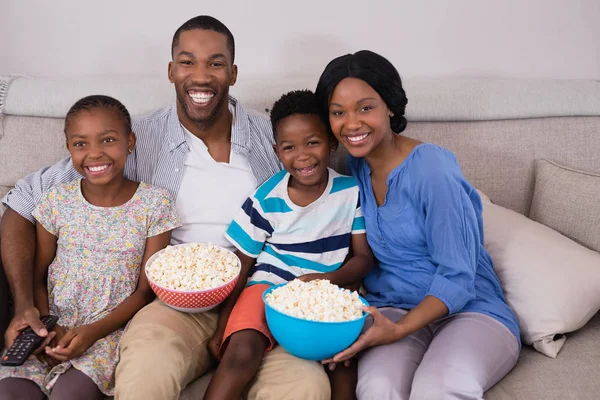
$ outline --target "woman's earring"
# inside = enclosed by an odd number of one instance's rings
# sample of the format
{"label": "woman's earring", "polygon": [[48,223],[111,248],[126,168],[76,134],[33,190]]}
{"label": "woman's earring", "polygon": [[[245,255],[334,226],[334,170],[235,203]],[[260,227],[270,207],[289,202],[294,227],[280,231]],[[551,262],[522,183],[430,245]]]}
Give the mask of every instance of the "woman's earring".
{"label": "woman's earring", "polygon": [[131,154],[132,154],[133,150],[132,149],[128,149],[128,153]]}
{"label": "woman's earring", "polygon": [[394,117],[394,113],[392,112],[390,112],[389,115],[390,118]]}

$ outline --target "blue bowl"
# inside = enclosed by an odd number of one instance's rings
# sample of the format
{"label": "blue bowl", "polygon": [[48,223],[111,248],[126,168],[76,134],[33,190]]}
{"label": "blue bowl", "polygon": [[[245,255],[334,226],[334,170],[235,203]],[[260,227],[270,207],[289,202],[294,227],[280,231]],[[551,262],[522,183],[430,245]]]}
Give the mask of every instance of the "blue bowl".
{"label": "blue bowl", "polygon": [[[269,329],[276,340],[286,351],[297,357],[310,360],[324,360],[332,357],[352,344],[358,337],[364,325],[367,314],[363,312],[363,316],[356,320],[340,322],[325,322],[304,320],[284,314],[272,308],[266,301],[266,295],[275,289],[284,285],[277,285],[266,290],[263,295],[263,302],[265,303],[266,317]],[[369,305],[365,299],[360,297],[365,306]]]}

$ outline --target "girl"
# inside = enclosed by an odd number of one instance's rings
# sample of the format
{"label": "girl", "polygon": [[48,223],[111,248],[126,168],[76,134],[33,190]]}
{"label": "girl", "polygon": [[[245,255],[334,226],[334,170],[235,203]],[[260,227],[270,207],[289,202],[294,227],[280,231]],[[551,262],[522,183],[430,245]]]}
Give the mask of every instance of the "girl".
{"label": "girl", "polygon": [[404,116],[407,101],[398,72],[388,60],[370,51],[361,51],[355,54],[339,57],[328,64],[319,81],[316,93],[321,111],[329,120],[331,130],[350,153],[347,165],[359,184],[361,204],[366,224],[367,238],[377,261],[364,283],[367,290],[372,324],[351,347],[325,362],[345,361],[364,350],[359,359],[357,393],[358,399],[480,399],[484,392],[510,371],[517,361],[520,347],[517,318],[507,305],[490,258],[483,245],[482,213],[481,200],[473,186],[464,178],[454,155],[446,149],[399,135],[408,124]]}
{"label": "girl", "polygon": [[34,277],[34,293],[35,305],[42,315],[53,314],[59,317],[58,324],[49,335],[50,341],[37,358],[33,357],[20,367],[3,367],[0,371],[0,399],[43,399],[47,394],[52,399],[99,399],[113,394],[115,368],[118,361],[118,346],[125,324],[154,297],[141,267],[151,255],[169,244],[171,230],[179,226],[174,204],[165,190],[129,180],[122,175],[128,154],[132,153],[136,139],[131,129],[130,114],[120,102],[110,97],[95,95],[78,100],[68,112],[65,121],[67,145],[75,168],[83,178],[50,189],[35,208],[37,242]]}

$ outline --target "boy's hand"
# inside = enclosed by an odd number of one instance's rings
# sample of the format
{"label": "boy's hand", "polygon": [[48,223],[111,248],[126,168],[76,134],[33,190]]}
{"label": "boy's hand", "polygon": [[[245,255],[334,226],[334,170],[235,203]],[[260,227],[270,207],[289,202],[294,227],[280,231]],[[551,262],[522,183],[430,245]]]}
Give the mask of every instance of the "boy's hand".
{"label": "boy's hand", "polygon": [[296,278],[304,282],[309,282],[313,280],[322,279],[320,280],[325,280],[329,279],[327,274],[323,273],[313,273],[309,274],[306,274]]}
{"label": "boy's hand", "polygon": [[56,346],[52,348],[48,346],[46,348],[46,354],[58,361],[63,362],[77,357],[81,355],[93,345],[97,339],[92,329],[87,325],[81,325],[83,326],[76,327],[66,332],[64,336],[59,340]]}
{"label": "boy's hand", "polygon": [[210,339],[208,343],[208,347],[209,351],[216,360],[219,360],[219,356],[220,348],[222,343],[223,335],[224,331],[217,330]]}

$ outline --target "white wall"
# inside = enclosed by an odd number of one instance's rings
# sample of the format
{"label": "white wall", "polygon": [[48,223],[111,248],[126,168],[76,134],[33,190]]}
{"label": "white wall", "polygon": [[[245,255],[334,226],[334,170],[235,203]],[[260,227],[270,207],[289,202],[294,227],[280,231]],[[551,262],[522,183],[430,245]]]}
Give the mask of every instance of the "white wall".
{"label": "white wall", "polygon": [[166,74],[172,34],[181,23],[197,14],[210,14],[220,19],[232,30],[237,42],[237,63],[240,68],[240,78],[251,76],[270,76],[274,78],[296,75],[318,75],[331,58],[367,47],[389,58],[404,76],[481,76],[600,79],[600,0],[391,0],[387,1],[367,0],[261,0],[247,1],[225,0],[173,0],[169,1],[121,0],[86,1],[76,0],[0,0],[0,74],[19,73],[40,76],[131,74]]}

